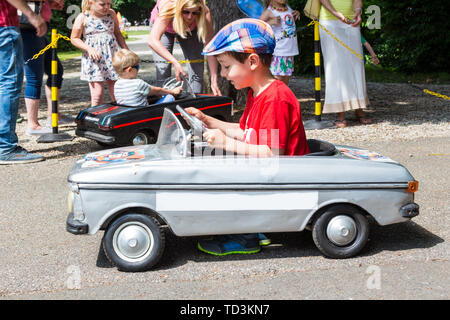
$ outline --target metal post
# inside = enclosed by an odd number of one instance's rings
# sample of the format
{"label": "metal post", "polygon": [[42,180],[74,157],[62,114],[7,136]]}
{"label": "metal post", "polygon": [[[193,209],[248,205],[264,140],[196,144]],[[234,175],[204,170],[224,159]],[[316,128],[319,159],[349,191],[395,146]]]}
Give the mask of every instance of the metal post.
{"label": "metal post", "polygon": [[329,121],[322,121],[321,116],[322,111],[321,104],[321,75],[320,52],[320,45],[319,24],[315,22],[314,27],[314,56],[315,78],[315,118],[312,120],[305,121],[304,124],[305,129],[322,129],[331,127],[334,125]]}
{"label": "metal post", "polygon": [[58,133],[58,99],[57,76],[58,72],[57,63],[57,30],[52,28],[51,41],[53,44],[51,50],[52,57],[51,66],[51,89],[52,111],[52,133],[45,134],[40,136],[37,140],[38,143],[43,142],[71,141],[73,137],[66,133]]}

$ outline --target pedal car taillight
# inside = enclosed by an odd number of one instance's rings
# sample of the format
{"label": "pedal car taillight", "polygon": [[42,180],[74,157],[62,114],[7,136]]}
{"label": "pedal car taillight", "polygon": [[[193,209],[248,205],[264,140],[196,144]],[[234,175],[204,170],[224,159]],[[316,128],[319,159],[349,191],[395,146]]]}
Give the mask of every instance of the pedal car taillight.
{"label": "pedal car taillight", "polygon": [[416,192],[417,190],[418,192],[418,188],[419,182],[415,180],[413,181],[409,181],[408,184],[407,192],[412,193]]}
{"label": "pedal car taillight", "polygon": [[101,125],[99,124],[98,126],[100,130],[105,131],[109,131],[113,129],[111,126],[107,126]]}

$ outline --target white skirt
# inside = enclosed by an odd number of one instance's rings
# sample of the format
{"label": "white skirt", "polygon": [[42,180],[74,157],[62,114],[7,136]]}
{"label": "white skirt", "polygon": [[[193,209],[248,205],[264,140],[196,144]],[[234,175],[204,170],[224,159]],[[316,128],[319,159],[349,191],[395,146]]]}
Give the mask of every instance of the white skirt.
{"label": "white skirt", "polygon": [[[321,49],[323,55],[325,75],[325,101],[323,109],[323,113],[334,113],[366,108],[369,103],[366,90],[364,61],[350,51],[339,43],[319,26],[320,34]],[[349,47],[362,56],[363,52],[361,41],[360,28],[351,26],[336,20],[326,20],[319,23]]]}

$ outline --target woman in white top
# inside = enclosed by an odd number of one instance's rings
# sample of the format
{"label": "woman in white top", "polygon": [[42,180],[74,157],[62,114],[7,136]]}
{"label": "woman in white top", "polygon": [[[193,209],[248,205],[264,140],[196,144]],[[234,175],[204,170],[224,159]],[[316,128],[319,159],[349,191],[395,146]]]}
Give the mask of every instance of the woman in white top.
{"label": "woman in white top", "polygon": [[288,84],[294,69],[294,56],[299,54],[295,20],[299,20],[300,14],[297,10],[293,10],[286,2],[286,0],[265,0],[266,9],[261,16],[260,19],[270,24],[274,32],[276,41],[276,46],[273,55],[271,67],[271,71],[274,77]]}

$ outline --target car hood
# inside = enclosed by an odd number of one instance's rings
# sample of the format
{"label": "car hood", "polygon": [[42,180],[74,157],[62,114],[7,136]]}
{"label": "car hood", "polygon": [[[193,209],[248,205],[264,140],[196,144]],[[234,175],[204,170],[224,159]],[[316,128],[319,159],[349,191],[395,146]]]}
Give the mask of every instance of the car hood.
{"label": "car hood", "polygon": [[390,159],[369,151],[345,146],[336,146],[339,151],[333,156],[287,156],[268,158],[262,158],[218,155],[212,156],[207,155],[183,158],[175,154],[170,150],[154,145],[138,146],[105,150],[88,154],[76,162],[68,178],[68,181],[83,184],[116,184],[157,185],[207,185],[280,184],[285,185],[294,184],[331,184],[402,183],[414,180],[406,168]]}

